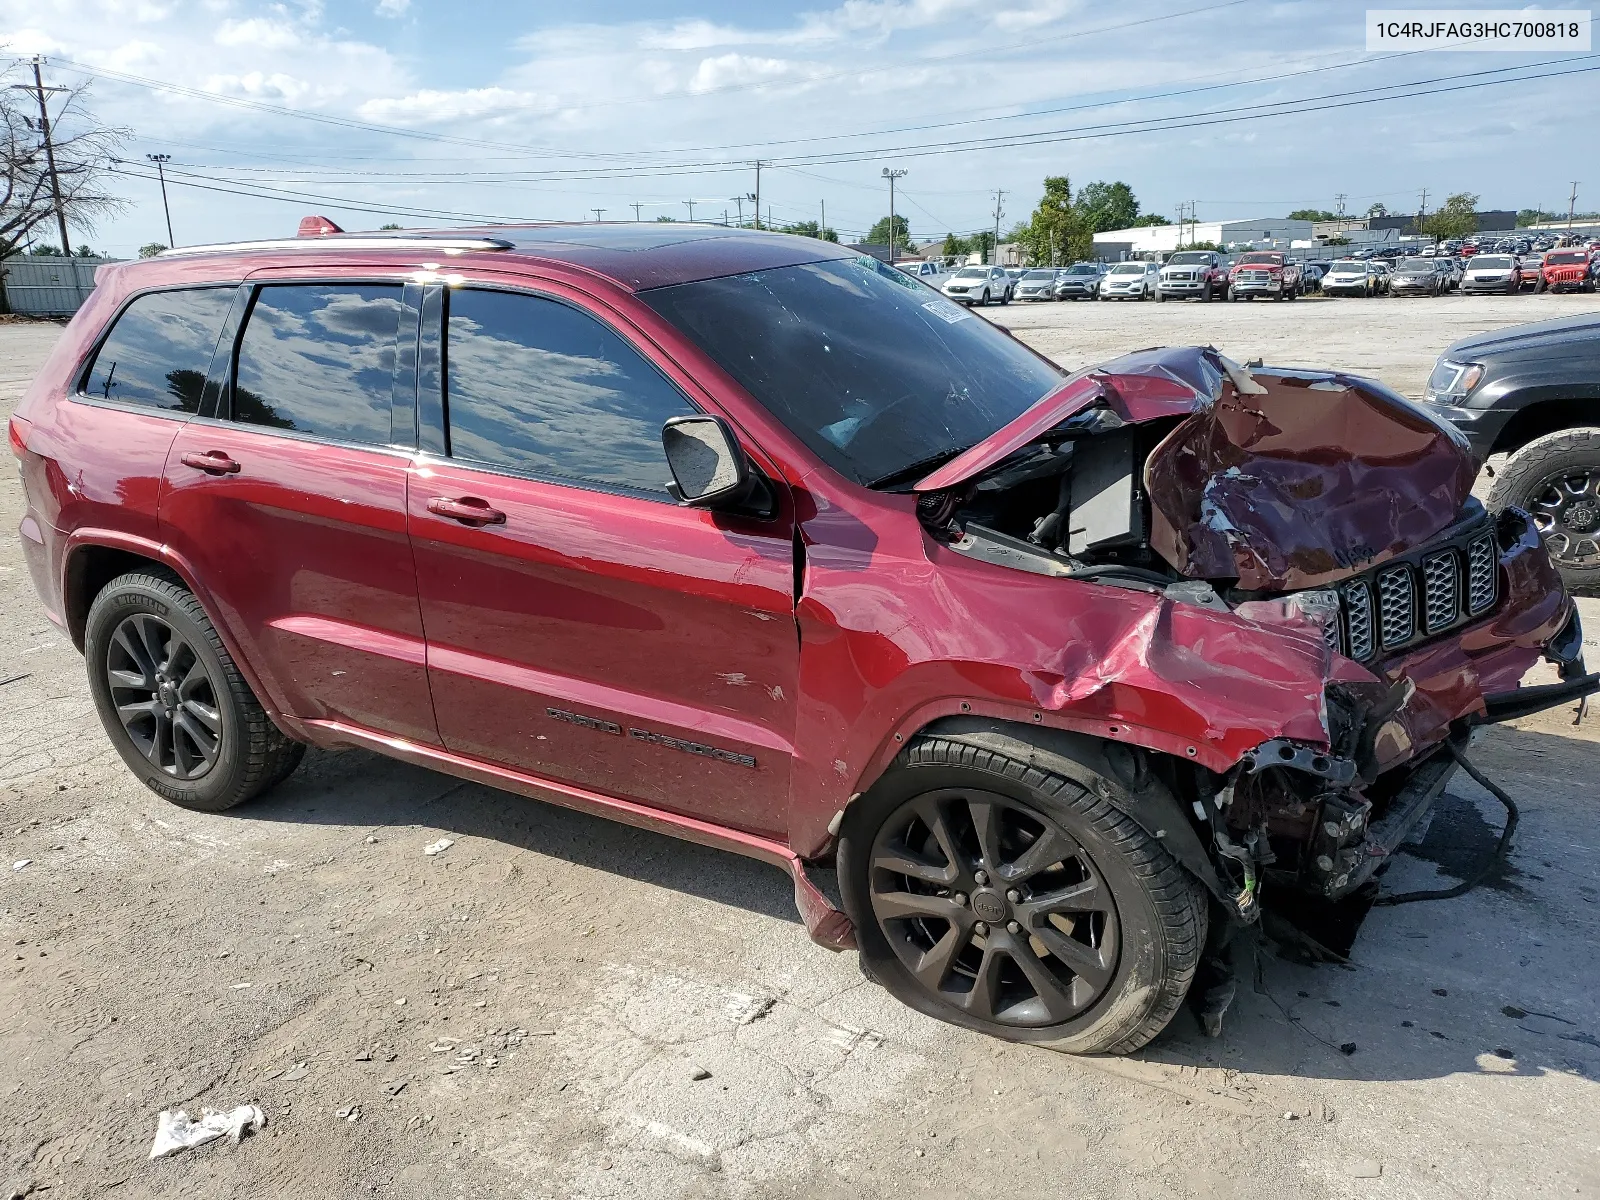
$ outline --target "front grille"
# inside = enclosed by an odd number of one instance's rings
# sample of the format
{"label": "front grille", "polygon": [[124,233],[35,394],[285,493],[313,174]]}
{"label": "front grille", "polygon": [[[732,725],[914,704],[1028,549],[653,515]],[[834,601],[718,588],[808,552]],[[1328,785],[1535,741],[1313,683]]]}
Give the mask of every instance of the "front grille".
{"label": "front grille", "polygon": [[1362,581],[1345,586],[1341,591],[1345,614],[1346,635],[1348,656],[1359,661],[1365,661],[1371,657],[1375,649],[1371,592],[1366,582]]}
{"label": "front grille", "polygon": [[1356,661],[1366,662],[1456,628],[1491,611],[1498,593],[1498,553],[1494,537],[1480,522],[1472,530],[1454,535],[1337,586],[1341,614],[1335,631],[1329,631],[1329,644]]}
{"label": "front grille", "polygon": [[1270,284],[1272,277],[1271,272],[1264,270],[1243,270],[1238,273],[1235,282],[1251,284]]}
{"label": "front grille", "polygon": [[1388,648],[1398,646],[1411,639],[1416,630],[1415,620],[1414,589],[1411,571],[1403,566],[1381,572],[1378,577],[1378,596],[1379,618],[1383,647]]}
{"label": "front grille", "polygon": [[1492,536],[1484,535],[1471,543],[1468,555],[1467,588],[1467,608],[1470,615],[1478,615],[1491,607],[1495,600],[1497,569],[1495,549]]}
{"label": "front grille", "polygon": [[1422,562],[1423,598],[1423,616],[1426,633],[1436,633],[1452,624],[1460,612],[1457,555],[1452,549],[1426,556]]}

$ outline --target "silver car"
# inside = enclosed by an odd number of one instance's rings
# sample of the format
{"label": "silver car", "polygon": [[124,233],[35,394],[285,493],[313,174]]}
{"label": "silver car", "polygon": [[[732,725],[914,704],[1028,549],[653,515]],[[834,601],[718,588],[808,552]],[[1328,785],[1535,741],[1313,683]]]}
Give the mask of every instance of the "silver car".
{"label": "silver car", "polygon": [[971,266],[958,269],[944,284],[940,290],[949,298],[968,305],[985,305],[994,300],[1006,305],[1012,298],[1013,283],[1006,271],[998,266]]}
{"label": "silver car", "polygon": [[1053,268],[1035,268],[1027,271],[1016,285],[1015,297],[1019,302],[1028,301],[1053,301],[1057,299],[1056,286],[1061,272]]}

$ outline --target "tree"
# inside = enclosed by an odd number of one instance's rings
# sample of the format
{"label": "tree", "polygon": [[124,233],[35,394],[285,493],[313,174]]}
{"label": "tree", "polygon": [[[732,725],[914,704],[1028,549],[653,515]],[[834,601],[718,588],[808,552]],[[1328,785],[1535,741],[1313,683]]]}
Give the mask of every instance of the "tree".
{"label": "tree", "polygon": [[379,231],[392,231],[401,230],[402,226],[397,223],[385,223],[379,227]]}
{"label": "tree", "polygon": [[1388,211],[1385,205],[1380,202],[1376,202],[1368,208],[1366,215],[1368,218],[1377,217],[1384,217],[1388,215]]}
{"label": "tree", "polygon": [[676,217],[665,215],[660,215],[655,218],[657,223],[674,223],[678,222]]}
{"label": "tree", "polygon": [[87,258],[98,257],[98,255],[88,243],[81,243],[74,255],[80,258]]}
{"label": "tree", "polygon": [[1324,246],[1346,246],[1351,244],[1350,239],[1341,235],[1325,239]]}
{"label": "tree", "polygon": [[1091,234],[1130,227],[1138,223],[1140,206],[1129,185],[1121,181],[1112,182],[1094,181],[1080,187],[1075,205],[1082,221]]}
{"label": "tree", "polygon": [[981,255],[981,261],[986,264],[992,261],[995,244],[995,238],[992,231],[985,229],[973,235],[969,242],[969,253],[975,252]]}
{"label": "tree", "polygon": [[972,252],[974,247],[971,239],[962,237],[951,232],[946,235],[941,247],[941,251],[944,255],[952,257],[964,257]]}
{"label": "tree", "polygon": [[783,231],[795,235],[816,238],[824,241],[837,243],[839,239],[837,232],[831,228],[820,229],[817,221],[807,220],[784,227]]}
{"label": "tree", "polygon": [[1463,237],[1476,231],[1478,194],[1458,193],[1448,197],[1440,209],[1424,218],[1419,223],[1421,232],[1438,240]]}
{"label": "tree", "polygon": [[[37,104],[31,90],[20,90],[9,84],[25,80],[19,64],[0,72],[0,196],[0,259],[11,255],[36,232],[55,228],[56,215],[48,165],[42,144]],[[63,100],[52,97],[50,122],[59,191],[68,223],[82,231],[93,231],[97,220],[123,210],[127,204],[112,193],[108,184],[120,151],[130,132],[101,125],[87,106],[88,84],[69,87]],[[26,72],[26,81],[31,83],[31,70]]]}
{"label": "tree", "polygon": [[1065,176],[1055,176],[1044,179],[1044,195],[1035,209],[1020,241],[1030,261],[1037,265],[1067,263],[1089,257],[1093,246],[1093,231],[1073,204],[1069,178]]}
{"label": "tree", "polygon": [[1147,227],[1166,226],[1173,223],[1164,216],[1154,213],[1148,213],[1139,217],[1133,222],[1131,227]]}
{"label": "tree", "polygon": [[61,249],[51,244],[41,243],[32,247],[30,254],[36,257],[63,257]]}
{"label": "tree", "polygon": [[1288,213],[1288,220],[1302,220],[1316,222],[1338,220],[1337,214],[1327,210],[1315,209],[1298,209]]}
{"label": "tree", "polygon": [[[912,240],[908,220],[904,215],[896,214],[894,218],[895,250],[914,250],[915,246]],[[888,245],[890,238],[890,218],[886,216],[876,222],[871,228],[864,239],[865,244],[879,245]]]}
{"label": "tree", "polygon": [[142,259],[154,258],[169,248],[165,245],[158,242],[152,242],[141,246],[138,251],[138,257]]}

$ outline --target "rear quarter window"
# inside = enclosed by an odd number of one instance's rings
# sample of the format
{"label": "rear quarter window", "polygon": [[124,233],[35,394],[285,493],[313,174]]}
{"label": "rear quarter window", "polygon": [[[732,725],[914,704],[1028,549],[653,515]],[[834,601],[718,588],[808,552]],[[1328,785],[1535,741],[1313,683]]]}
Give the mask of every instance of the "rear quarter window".
{"label": "rear quarter window", "polygon": [[82,394],[94,399],[185,413],[197,412],[207,373],[235,290],[230,286],[155,292],[138,297],[121,312],[99,348],[83,381]]}

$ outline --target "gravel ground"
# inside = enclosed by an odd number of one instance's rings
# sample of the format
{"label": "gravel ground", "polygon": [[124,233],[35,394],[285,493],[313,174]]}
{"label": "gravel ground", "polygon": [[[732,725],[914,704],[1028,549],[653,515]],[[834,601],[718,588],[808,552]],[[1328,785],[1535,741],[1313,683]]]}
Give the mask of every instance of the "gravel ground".
{"label": "gravel ground", "polygon": [[[1487,886],[1458,900],[1374,911],[1345,967],[1306,967],[1267,957],[1242,988],[1222,1039],[1204,1040],[1186,1013],[1148,1050],[1125,1060],[1077,1060],[980,1038],[910,1014],[861,978],[853,959],[811,945],[794,915],[787,878],[771,868],[448,779],[363,753],[313,754],[274,794],[226,816],[188,814],[130,780],[97,728],[77,654],[42,616],[13,539],[0,540],[0,1036],[0,1196],[146,1196],[639,1197],[970,1195],[1109,1197],[1503,1197],[1600,1194],[1599,840],[1592,808],[1595,722],[1557,711],[1488,733],[1477,758],[1524,806],[1511,864]],[[1362,368],[1415,395],[1437,350],[1471,330],[1594,306],[1587,297],[1011,308],[990,313],[1070,365],[1162,341],[1213,340],[1231,356]],[[1452,788],[1424,840],[1389,876],[1397,888],[1449,884],[1494,842],[1500,810],[1466,781]],[[260,1104],[269,1123],[256,1137],[147,1161],[159,1110]],[[59,329],[0,325],[0,414],[8,411]],[[21,493],[10,470],[0,473],[0,522],[15,528]]]}

